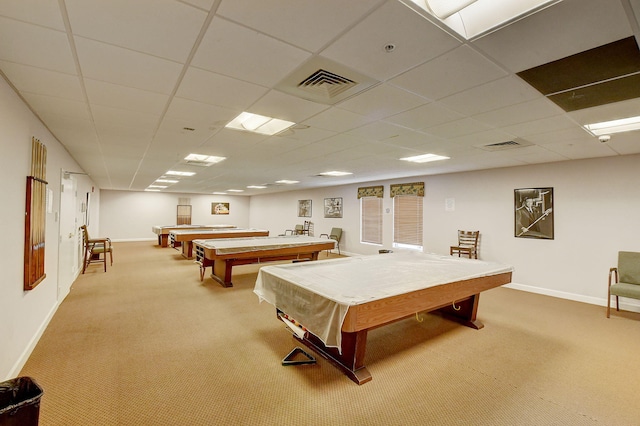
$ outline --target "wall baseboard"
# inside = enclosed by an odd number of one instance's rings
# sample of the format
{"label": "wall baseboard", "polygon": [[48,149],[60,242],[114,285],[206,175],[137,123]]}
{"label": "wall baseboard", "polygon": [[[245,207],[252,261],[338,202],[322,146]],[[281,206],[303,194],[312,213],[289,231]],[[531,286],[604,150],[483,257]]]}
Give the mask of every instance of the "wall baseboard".
{"label": "wall baseboard", "polygon": [[[607,306],[607,302],[606,298],[589,297],[587,296],[571,293],[553,290],[532,286],[515,283],[512,283],[503,286],[505,287],[528,292],[545,295],[553,297],[575,301],[590,304],[606,307]],[[620,299],[620,309],[640,313],[640,304],[633,303],[629,303],[624,299]],[[612,304],[615,310],[614,302],[612,302]]]}

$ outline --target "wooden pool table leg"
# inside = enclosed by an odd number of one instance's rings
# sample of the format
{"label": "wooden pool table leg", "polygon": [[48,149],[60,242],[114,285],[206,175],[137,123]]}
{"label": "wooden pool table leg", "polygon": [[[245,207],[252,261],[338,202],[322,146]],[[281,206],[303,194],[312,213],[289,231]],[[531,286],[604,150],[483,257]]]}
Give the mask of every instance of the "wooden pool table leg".
{"label": "wooden pool table leg", "polygon": [[449,305],[437,310],[466,326],[476,329],[480,329],[484,327],[484,324],[476,318],[479,302],[479,294],[475,294],[468,298],[460,301],[456,301]]}
{"label": "wooden pool table leg", "polygon": [[163,247],[168,247],[168,234],[162,234],[160,235],[159,236],[160,242],[160,246]]}
{"label": "wooden pool table leg", "polygon": [[214,261],[213,266],[213,271],[211,275],[212,278],[220,283],[225,287],[232,287],[233,285],[231,281],[233,261],[232,259]]}
{"label": "wooden pool table leg", "polygon": [[339,353],[337,348],[325,346],[323,342],[316,336],[311,333],[307,333],[303,339],[299,339],[302,343],[309,347],[329,361],[346,374],[351,380],[360,385],[372,380],[372,376],[368,370],[364,365],[364,361],[366,346],[367,330],[363,330],[350,333],[342,332],[342,353]]}

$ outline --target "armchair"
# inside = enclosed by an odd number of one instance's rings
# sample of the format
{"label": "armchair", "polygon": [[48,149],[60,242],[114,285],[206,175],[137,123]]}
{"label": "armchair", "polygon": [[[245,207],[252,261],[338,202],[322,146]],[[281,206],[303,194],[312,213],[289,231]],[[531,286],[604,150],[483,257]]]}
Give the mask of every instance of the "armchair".
{"label": "armchair", "polygon": [[328,234],[324,233],[319,235],[320,238],[325,237],[329,239],[332,239],[336,241],[336,247],[340,255],[340,241],[342,233],[342,228],[332,228],[330,233]]}
{"label": "armchair", "polygon": [[110,238],[103,237],[97,238],[90,238],[86,225],[82,225],[80,228],[83,233],[84,249],[84,256],[82,273],[85,273],[87,267],[92,263],[103,263],[105,273],[107,270],[107,262],[106,257],[108,252],[110,257],[110,264],[113,265],[113,250]]}
{"label": "armchair", "polygon": [[630,252],[620,251],[618,254],[618,262],[617,267],[610,268],[608,282],[607,318],[610,318],[610,303],[612,294],[616,299],[616,311],[619,311],[619,297],[624,297],[636,299],[640,299],[640,252]]}

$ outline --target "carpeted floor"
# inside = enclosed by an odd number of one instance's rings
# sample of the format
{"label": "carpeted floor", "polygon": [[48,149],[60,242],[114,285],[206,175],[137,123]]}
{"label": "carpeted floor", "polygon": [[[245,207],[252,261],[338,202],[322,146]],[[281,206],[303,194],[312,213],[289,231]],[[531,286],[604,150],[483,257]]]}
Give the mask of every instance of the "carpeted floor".
{"label": "carpeted floor", "polygon": [[482,293],[478,317],[486,326],[481,331],[467,328],[432,314],[423,314],[421,323],[414,317],[369,332],[366,362],[374,380],[359,387],[321,357],[315,365],[281,366],[281,361],[297,344],[269,304],[259,303],[252,291],[258,265],[234,267],[233,288],[224,288],[208,277],[200,283],[198,267],[171,248],[160,248],[149,242],[115,243],[115,263],[105,274],[99,265],[92,266],[74,284],[20,375],[33,376],[44,389],[39,425],[505,425],[640,425],[640,367],[640,314],[619,312],[606,319],[604,308],[502,288]]}

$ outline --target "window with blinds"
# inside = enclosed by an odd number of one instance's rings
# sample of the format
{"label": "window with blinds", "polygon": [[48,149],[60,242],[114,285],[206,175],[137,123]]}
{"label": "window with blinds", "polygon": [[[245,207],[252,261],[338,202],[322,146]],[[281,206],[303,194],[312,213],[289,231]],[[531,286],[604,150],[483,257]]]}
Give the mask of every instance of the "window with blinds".
{"label": "window with blinds", "polygon": [[382,205],[383,199],[378,197],[360,197],[361,217],[361,243],[382,244]]}
{"label": "window with blinds", "polygon": [[423,240],[423,203],[424,197],[411,195],[398,195],[393,198],[394,219],[393,232],[393,247],[422,250]]}

